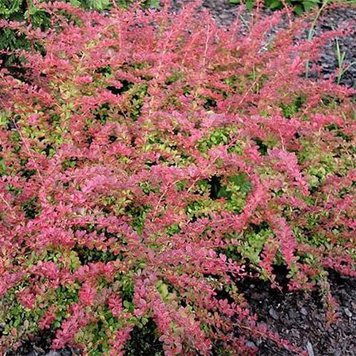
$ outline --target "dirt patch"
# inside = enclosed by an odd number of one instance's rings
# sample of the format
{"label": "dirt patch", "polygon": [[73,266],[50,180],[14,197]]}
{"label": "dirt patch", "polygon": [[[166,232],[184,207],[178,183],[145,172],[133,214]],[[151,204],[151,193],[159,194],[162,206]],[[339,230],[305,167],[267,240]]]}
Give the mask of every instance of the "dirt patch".
{"label": "dirt patch", "polygon": [[[316,292],[309,294],[300,292],[290,293],[272,289],[265,283],[258,281],[244,281],[242,288],[245,296],[249,303],[252,310],[259,316],[259,320],[266,323],[271,330],[277,332],[280,336],[307,351],[310,356],[318,356],[331,355],[335,356],[354,355],[356,348],[356,280],[338,275],[330,271],[329,280],[332,293],[339,305],[337,311],[338,319],[336,323],[327,328],[325,310],[320,295]],[[278,348],[271,342],[262,340],[255,345],[259,348],[259,355],[268,355],[288,356],[293,354]]]}

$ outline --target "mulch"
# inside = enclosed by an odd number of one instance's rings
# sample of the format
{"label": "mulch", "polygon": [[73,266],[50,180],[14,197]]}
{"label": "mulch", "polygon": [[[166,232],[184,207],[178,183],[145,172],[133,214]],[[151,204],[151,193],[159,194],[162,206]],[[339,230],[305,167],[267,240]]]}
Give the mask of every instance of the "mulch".
{"label": "mulch", "polygon": [[[270,330],[277,332],[280,336],[308,352],[308,356],[338,356],[355,355],[356,351],[356,280],[339,275],[329,270],[329,281],[332,293],[338,304],[337,311],[337,322],[327,327],[325,307],[318,292],[307,293],[299,292],[290,293],[270,288],[269,284],[258,281],[244,281],[242,289],[251,308],[259,317],[259,321],[267,324]],[[258,355],[271,356],[289,356],[294,354],[287,351],[279,349],[271,342],[259,340],[255,343],[259,350]]]}

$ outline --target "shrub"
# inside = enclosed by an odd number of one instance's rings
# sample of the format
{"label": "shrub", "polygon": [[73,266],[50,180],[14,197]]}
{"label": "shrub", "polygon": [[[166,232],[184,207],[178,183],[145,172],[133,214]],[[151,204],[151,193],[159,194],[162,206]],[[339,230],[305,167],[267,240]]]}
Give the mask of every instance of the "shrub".
{"label": "shrub", "polygon": [[[36,27],[48,28],[50,23],[49,14],[42,10],[38,4],[49,1],[43,0],[0,0],[0,18],[2,18],[17,21],[25,21],[29,25]],[[8,67],[18,65],[17,58],[14,56],[7,56],[5,51],[17,49],[28,49],[30,44],[25,35],[16,36],[15,32],[8,28],[0,29],[0,57]],[[134,0],[61,0],[61,1],[90,10],[97,10],[101,11],[110,9],[113,5],[123,7],[127,7],[134,4]],[[159,0],[146,0],[139,3],[144,7],[149,7],[154,8],[159,6]]]}
{"label": "shrub", "polygon": [[352,207],[355,173],[352,160],[354,151],[351,90],[326,81],[313,81],[304,77],[305,62],[317,59],[318,49],[332,34],[309,41],[295,41],[295,37],[303,28],[303,20],[297,20],[266,44],[266,31],[281,21],[282,12],[253,24],[247,37],[240,35],[238,22],[226,30],[218,28],[207,12],[197,17],[193,3],[176,16],[164,8],[160,12],[116,9],[108,16],[95,12],[86,12],[62,3],[41,6],[51,17],[51,30],[32,29],[18,23],[0,22],[2,26],[26,35],[32,43],[28,51],[17,51],[23,62],[20,74],[2,69],[0,73],[1,100],[0,125],[0,317],[2,350],[17,346],[20,341],[48,328],[54,332],[53,348],[74,345],[91,355],[122,353],[132,331],[156,334],[166,354],[248,354],[256,351],[249,340],[263,337],[296,352],[302,352],[270,332],[250,311],[238,284],[246,275],[258,276],[276,285],[274,265],[287,266],[290,289],[310,289],[319,286],[330,306],[333,300],[328,291],[327,268],[354,277],[354,218]]}

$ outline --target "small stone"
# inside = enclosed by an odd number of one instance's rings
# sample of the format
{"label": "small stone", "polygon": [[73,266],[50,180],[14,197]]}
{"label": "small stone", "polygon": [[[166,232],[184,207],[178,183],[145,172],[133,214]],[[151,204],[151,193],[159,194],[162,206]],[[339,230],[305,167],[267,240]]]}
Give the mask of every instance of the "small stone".
{"label": "small stone", "polygon": [[347,308],[345,308],[344,311],[346,315],[350,318],[352,317],[352,315],[351,311]]}
{"label": "small stone", "polygon": [[356,311],[356,303],[352,301],[351,303],[352,307],[353,310]]}
{"label": "small stone", "polygon": [[51,351],[47,353],[46,352],[45,356],[61,356],[61,353],[56,351]]}
{"label": "small stone", "polygon": [[223,14],[219,14],[218,17],[222,20],[220,21],[226,22],[230,20],[231,20],[231,16],[229,14],[221,13]]}
{"label": "small stone", "polygon": [[33,349],[40,355],[46,354],[45,353],[45,352],[42,348],[35,345],[33,345]]}
{"label": "small stone", "polygon": [[308,354],[308,356],[314,356],[314,353],[312,345],[309,340],[306,345],[307,350]]}
{"label": "small stone", "polygon": [[62,350],[61,352],[61,356],[72,356],[72,352],[68,350]]}
{"label": "small stone", "polygon": [[278,314],[274,308],[270,308],[269,311],[270,316],[274,319],[276,320],[280,319],[279,318]]}
{"label": "small stone", "polygon": [[303,306],[300,311],[302,315],[307,316],[308,314],[308,312]]}
{"label": "small stone", "polygon": [[257,347],[255,343],[252,341],[248,341],[246,342],[246,346],[247,346],[251,348],[256,348]]}
{"label": "small stone", "polygon": [[294,319],[298,316],[297,315],[293,310],[289,310],[288,313],[289,319]]}

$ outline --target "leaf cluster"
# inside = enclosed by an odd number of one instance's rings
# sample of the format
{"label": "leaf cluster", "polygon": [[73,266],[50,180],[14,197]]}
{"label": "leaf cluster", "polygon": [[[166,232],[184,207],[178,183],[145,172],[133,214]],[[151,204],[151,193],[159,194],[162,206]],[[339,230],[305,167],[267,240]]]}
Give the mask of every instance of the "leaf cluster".
{"label": "leaf cluster", "polygon": [[[327,271],[331,269],[348,276],[355,276],[354,192],[355,188],[354,90],[337,85],[335,81],[305,78],[305,64],[318,58],[319,50],[334,34],[295,43],[295,38],[306,27],[300,18],[282,30],[271,40],[264,34],[283,19],[283,12],[253,22],[247,35],[240,35],[243,24],[235,23],[228,32],[218,27],[208,13],[197,15],[197,2],[188,6],[179,14],[172,14],[166,9],[154,11],[112,9],[109,15],[58,2],[42,4],[40,10],[51,14],[49,27],[31,28],[20,22],[2,22],[1,27],[26,35],[32,44],[18,54],[22,58],[17,71],[6,69],[0,70],[0,276],[0,352],[16,347],[19,341],[50,329],[55,336],[51,347],[59,349],[71,344],[92,355],[106,354],[119,355],[136,349],[155,354],[203,354],[250,354],[256,351],[249,339],[266,338],[297,354],[302,352],[259,323],[246,302],[238,283],[248,275],[265,280],[278,287],[274,266],[283,265],[287,272],[288,289],[320,289],[330,306],[332,301],[327,282]],[[142,335],[143,343],[134,343]],[[144,342],[150,338],[154,345]]]}

